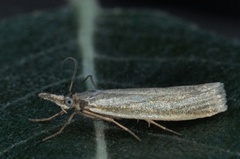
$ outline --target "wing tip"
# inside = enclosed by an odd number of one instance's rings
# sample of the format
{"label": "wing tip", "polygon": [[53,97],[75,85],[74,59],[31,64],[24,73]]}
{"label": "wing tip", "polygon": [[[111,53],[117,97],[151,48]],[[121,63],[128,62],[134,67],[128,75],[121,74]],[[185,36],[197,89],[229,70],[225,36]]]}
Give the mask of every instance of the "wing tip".
{"label": "wing tip", "polygon": [[216,91],[217,95],[220,103],[219,112],[223,112],[227,110],[228,108],[227,104],[226,93],[224,87],[224,83],[218,82],[215,83],[217,84]]}

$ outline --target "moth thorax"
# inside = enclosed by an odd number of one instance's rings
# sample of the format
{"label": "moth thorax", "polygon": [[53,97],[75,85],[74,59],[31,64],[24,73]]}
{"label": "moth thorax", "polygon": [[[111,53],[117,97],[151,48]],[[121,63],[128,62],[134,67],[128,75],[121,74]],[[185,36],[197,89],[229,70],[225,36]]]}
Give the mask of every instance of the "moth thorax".
{"label": "moth thorax", "polygon": [[79,102],[79,106],[81,110],[84,110],[85,108],[86,105],[87,107],[88,103],[88,102],[84,100],[80,100]]}

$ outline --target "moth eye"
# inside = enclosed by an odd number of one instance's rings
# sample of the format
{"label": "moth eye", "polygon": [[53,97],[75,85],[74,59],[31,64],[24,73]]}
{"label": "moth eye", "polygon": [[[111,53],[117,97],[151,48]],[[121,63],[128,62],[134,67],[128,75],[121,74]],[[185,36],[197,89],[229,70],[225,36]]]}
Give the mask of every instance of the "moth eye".
{"label": "moth eye", "polygon": [[68,97],[66,97],[65,100],[65,104],[70,107],[73,105],[73,99]]}

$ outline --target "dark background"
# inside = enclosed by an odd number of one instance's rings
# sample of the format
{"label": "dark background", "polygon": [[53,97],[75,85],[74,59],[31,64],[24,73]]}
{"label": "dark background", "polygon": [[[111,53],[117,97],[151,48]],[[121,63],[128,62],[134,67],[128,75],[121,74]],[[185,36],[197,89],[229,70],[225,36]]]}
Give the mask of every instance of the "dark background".
{"label": "dark background", "polygon": [[[178,1],[180,0],[156,1],[152,0],[148,1],[144,0],[99,0],[102,7],[109,8],[119,7],[130,8],[146,8],[150,9],[163,10],[173,15],[180,17],[185,20],[197,25],[201,28],[221,34],[228,38],[235,39],[240,40],[240,20],[239,22],[240,14],[240,1],[238,0],[221,1],[217,0],[184,0]],[[29,13],[38,10],[42,10],[44,9],[57,8],[68,4],[66,0],[14,0],[8,1],[4,0],[0,0],[0,20],[5,19],[9,17],[21,14]]]}

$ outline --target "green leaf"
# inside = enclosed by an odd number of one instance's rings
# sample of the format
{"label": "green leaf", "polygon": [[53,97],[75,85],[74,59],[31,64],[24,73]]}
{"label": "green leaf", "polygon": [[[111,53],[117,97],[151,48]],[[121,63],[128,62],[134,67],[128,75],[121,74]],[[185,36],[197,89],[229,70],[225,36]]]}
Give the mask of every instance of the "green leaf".
{"label": "green leaf", "polygon": [[[158,122],[163,125],[184,135],[179,137],[153,126],[149,128],[147,122],[132,120],[117,120],[134,132],[141,138],[142,142],[137,141],[130,134],[110,123],[98,124],[91,119],[79,116],[59,135],[45,142],[40,140],[59,130],[66,120],[70,113],[48,122],[38,123],[30,122],[27,118],[41,118],[50,116],[61,110],[52,103],[42,100],[36,95],[40,92],[46,92],[60,94],[64,94],[68,91],[69,81],[74,67],[70,62],[61,67],[62,61],[69,56],[76,57],[79,62],[79,76],[74,86],[76,92],[85,91],[86,87],[79,85],[84,69],[81,65],[85,59],[84,53],[80,54],[79,51],[76,22],[70,9],[61,9],[54,11],[48,11],[36,13],[6,20],[0,23],[0,50],[2,54],[0,58],[1,71],[0,82],[0,106],[1,110],[0,123],[0,158],[99,158],[103,157],[114,158],[240,158],[240,122],[239,117],[240,109],[239,104],[240,84],[239,80],[240,44],[211,33],[206,32],[190,24],[184,22],[165,13],[148,10],[122,9],[102,10],[96,19],[94,37],[94,65],[95,77],[99,89],[157,87],[162,87],[205,83],[218,81],[225,83],[227,97],[228,111],[209,118],[177,122]],[[104,132],[97,133],[102,128]],[[99,145],[103,150],[99,152]]]}

